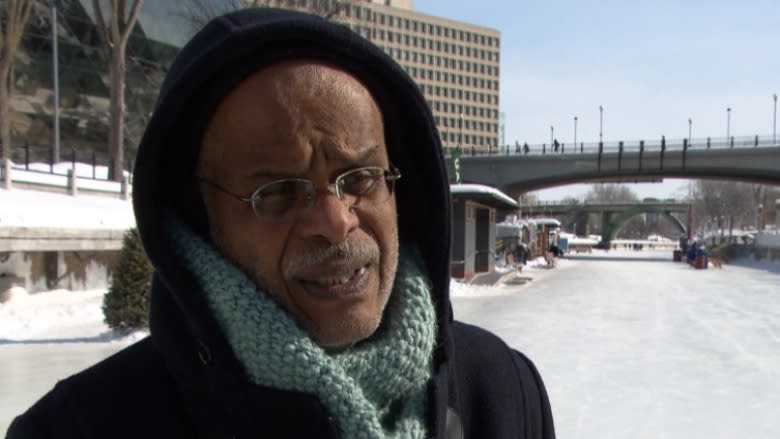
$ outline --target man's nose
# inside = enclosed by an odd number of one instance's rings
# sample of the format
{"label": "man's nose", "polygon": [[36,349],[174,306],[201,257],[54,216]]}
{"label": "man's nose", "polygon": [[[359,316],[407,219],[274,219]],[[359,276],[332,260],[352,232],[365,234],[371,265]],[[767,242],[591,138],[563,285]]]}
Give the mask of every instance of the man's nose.
{"label": "man's nose", "polygon": [[302,219],[301,232],[308,237],[320,236],[330,243],[339,243],[346,239],[350,232],[358,227],[359,221],[355,211],[336,195],[337,190],[335,184],[327,185],[327,190],[319,190],[314,196],[313,205],[309,207]]}

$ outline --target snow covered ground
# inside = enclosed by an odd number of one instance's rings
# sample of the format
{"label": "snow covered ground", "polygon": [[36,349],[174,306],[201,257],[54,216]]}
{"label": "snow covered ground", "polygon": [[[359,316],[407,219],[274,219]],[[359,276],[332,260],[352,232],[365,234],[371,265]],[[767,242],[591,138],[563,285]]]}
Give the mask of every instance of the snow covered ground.
{"label": "snow covered ground", "polygon": [[[726,265],[724,269],[695,270],[685,264],[671,262],[670,251],[614,251],[561,260],[556,269],[545,269],[537,262],[529,263],[519,275],[534,279],[523,286],[476,287],[454,281],[451,290],[456,317],[490,328],[534,360],[548,386],[559,438],[780,438],[780,419],[775,415],[780,398],[780,265],[748,263]],[[102,323],[101,303],[103,291],[70,292],[58,291],[29,295],[17,289],[12,300],[0,306],[0,433],[6,429],[10,421],[62,378],[98,361],[145,335],[141,332],[121,339]]]}
{"label": "snow covered ground", "polygon": [[[532,261],[517,275],[534,279],[523,285],[480,287],[454,282],[451,287],[456,318],[483,326],[499,334],[512,346],[527,353],[535,361],[548,387],[559,438],[580,438],[780,438],[780,417],[775,416],[780,400],[780,264],[737,260],[720,269],[699,270],[671,261],[671,251],[617,251],[569,256],[554,269],[545,269],[539,261]],[[141,337],[143,332],[122,338],[105,326],[100,308],[105,290],[73,292],[63,290],[28,295],[24,290],[15,290],[10,301],[0,305],[0,436],[12,420],[61,379],[103,359]],[[126,228],[135,224],[130,202],[116,199],[0,189],[0,226]]]}

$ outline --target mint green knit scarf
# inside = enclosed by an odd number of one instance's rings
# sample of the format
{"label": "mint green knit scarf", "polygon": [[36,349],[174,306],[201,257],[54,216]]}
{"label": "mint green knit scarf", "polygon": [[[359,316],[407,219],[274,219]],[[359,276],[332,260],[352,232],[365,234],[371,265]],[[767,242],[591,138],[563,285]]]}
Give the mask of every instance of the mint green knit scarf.
{"label": "mint green knit scarf", "polygon": [[430,294],[430,286],[418,251],[402,246],[395,283],[381,326],[371,338],[349,350],[336,354],[328,354],[311,340],[289,315],[264,293],[242,272],[196,235],[181,225],[173,225],[172,232],[174,245],[185,264],[195,275],[214,315],[250,381],[254,384],[317,395],[335,419],[342,436],[346,438],[424,438],[427,400],[426,383],[432,371],[432,356],[436,331],[436,317]]}

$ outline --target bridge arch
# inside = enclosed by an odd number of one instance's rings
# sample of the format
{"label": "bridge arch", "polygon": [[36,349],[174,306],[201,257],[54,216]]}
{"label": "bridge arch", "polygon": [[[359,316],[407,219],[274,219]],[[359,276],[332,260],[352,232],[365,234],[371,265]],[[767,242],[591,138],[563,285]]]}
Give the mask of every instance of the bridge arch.
{"label": "bridge arch", "polygon": [[687,236],[687,230],[684,224],[677,218],[668,211],[656,208],[655,206],[640,205],[626,210],[615,216],[609,224],[608,230],[603,233],[602,241],[602,245],[607,246],[614,239],[616,235],[629,220],[635,216],[642,213],[656,213],[668,219],[683,236]]}

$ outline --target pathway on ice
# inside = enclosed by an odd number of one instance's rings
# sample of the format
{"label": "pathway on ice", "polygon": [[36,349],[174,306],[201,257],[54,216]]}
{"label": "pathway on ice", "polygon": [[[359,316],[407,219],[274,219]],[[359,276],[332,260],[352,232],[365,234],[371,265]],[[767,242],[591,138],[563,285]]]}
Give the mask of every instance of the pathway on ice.
{"label": "pathway on ice", "polygon": [[552,273],[519,288],[501,290],[501,294],[479,298],[471,296],[453,298],[456,318],[481,325],[501,335],[509,344],[527,353],[535,362],[545,380],[551,400],[559,438],[775,438],[780,437],[780,419],[777,415],[780,395],[780,273],[727,265],[723,269],[695,270],[684,264],[670,262],[670,252],[618,252],[632,258],[656,255],[660,260],[619,260],[613,251],[603,260],[566,260]]}

